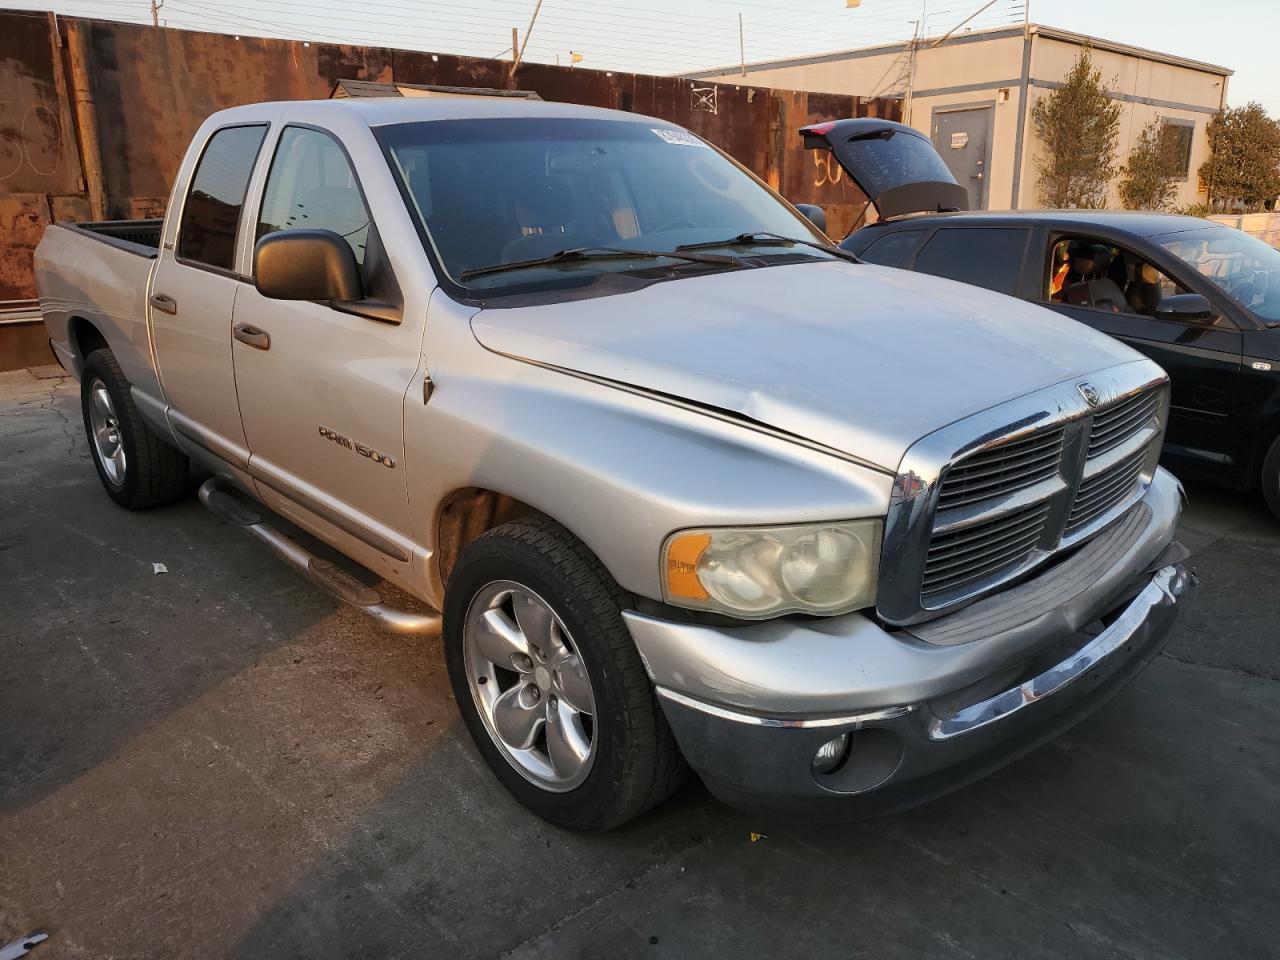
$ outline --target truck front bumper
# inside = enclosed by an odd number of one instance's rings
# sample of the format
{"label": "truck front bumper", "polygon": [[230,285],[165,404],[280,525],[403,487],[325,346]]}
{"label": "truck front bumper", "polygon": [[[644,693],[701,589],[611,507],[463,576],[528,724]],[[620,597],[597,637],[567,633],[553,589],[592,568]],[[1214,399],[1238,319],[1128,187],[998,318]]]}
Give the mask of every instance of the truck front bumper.
{"label": "truck front bumper", "polygon": [[[1098,708],[1160,652],[1193,580],[1179,559],[1186,554],[1172,539],[1180,507],[1180,488],[1170,475],[1159,470],[1146,496],[1128,517],[1040,577],[940,620],[908,630],[886,629],[861,614],[818,620],[778,620],[731,628],[678,623],[632,612],[625,615],[685,757],[715,795],[739,808],[805,814],[826,819],[860,819],[903,810],[978,779],[1059,734]],[[815,768],[815,754],[833,739],[839,742],[834,770]]]}

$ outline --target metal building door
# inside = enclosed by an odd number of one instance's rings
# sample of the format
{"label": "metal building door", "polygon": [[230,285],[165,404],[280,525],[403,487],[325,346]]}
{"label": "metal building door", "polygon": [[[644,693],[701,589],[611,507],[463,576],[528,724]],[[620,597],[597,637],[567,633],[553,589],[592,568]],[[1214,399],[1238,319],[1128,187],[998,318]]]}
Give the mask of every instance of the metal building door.
{"label": "metal building door", "polygon": [[971,210],[987,209],[990,151],[993,114],[991,106],[934,112],[932,136],[933,144],[958,182],[968,190]]}

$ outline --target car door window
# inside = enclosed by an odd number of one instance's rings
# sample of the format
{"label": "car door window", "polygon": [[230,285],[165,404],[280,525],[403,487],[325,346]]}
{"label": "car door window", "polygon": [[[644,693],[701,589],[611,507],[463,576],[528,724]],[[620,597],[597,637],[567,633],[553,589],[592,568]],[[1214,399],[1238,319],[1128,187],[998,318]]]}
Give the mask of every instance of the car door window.
{"label": "car door window", "polygon": [[869,263],[894,267],[900,267],[904,265],[924,232],[923,230],[904,230],[890,233],[875,240],[857,256],[862,260]]}
{"label": "car door window", "polygon": [[363,265],[368,241],[370,217],[353,170],[341,146],[328,134],[313,129],[291,126],[282,131],[265,187],[256,230],[256,240],[272,232],[302,229],[327,229],[343,237],[353,250],[357,263]]}
{"label": "car door window", "polygon": [[979,286],[1012,296],[1017,290],[1028,231],[1018,228],[985,228],[939,228],[916,256],[914,270]]}
{"label": "car door window", "polygon": [[183,208],[176,253],[180,260],[227,271],[233,270],[237,227],[247,191],[247,185],[266,131],[266,125],[247,125],[219,129],[210,138],[196,167]]}
{"label": "car door window", "polygon": [[1154,316],[1160,302],[1166,297],[1189,292],[1143,257],[1127,249],[1097,238],[1077,237],[1061,239],[1053,246],[1046,289],[1049,302],[1098,309],[1114,313]]}

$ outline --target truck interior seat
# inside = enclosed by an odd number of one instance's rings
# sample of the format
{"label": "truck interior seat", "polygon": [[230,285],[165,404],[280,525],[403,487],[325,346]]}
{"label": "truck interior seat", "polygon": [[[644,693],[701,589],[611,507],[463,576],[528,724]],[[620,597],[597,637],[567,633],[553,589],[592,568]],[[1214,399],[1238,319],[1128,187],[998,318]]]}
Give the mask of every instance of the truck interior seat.
{"label": "truck interior seat", "polygon": [[1072,274],[1080,279],[1066,287],[1064,300],[1069,304],[1087,306],[1121,313],[1128,308],[1123,290],[1108,274],[1113,258],[1110,249],[1103,244],[1091,243],[1081,243],[1074,248],[1072,254]]}
{"label": "truck interior seat", "polygon": [[1138,262],[1135,267],[1133,280],[1129,283],[1126,293],[1126,297],[1132,311],[1144,315],[1153,315],[1161,300],[1160,275],[1156,268],[1146,262]]}

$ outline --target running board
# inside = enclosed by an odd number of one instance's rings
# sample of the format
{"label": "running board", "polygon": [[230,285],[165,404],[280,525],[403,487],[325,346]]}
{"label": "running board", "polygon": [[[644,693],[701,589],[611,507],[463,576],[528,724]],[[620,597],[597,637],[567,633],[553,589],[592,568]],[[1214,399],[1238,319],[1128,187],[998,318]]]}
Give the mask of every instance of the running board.
{"label": "running board", "polygon": [[199,498],[203,505],[221,519],[238,527],[244,532],[269,547],[278,557],[303,574],[335,598],[354,607],[372,618],[388,631],[403,634],[437,633],[442,625],[439,613],[421,614],[388,605],[376,590],[361,583],[333,564],[317,557],[294,540],[270,525],[259,512],[257,504],[215,477],[208,480],[199,487]]}

